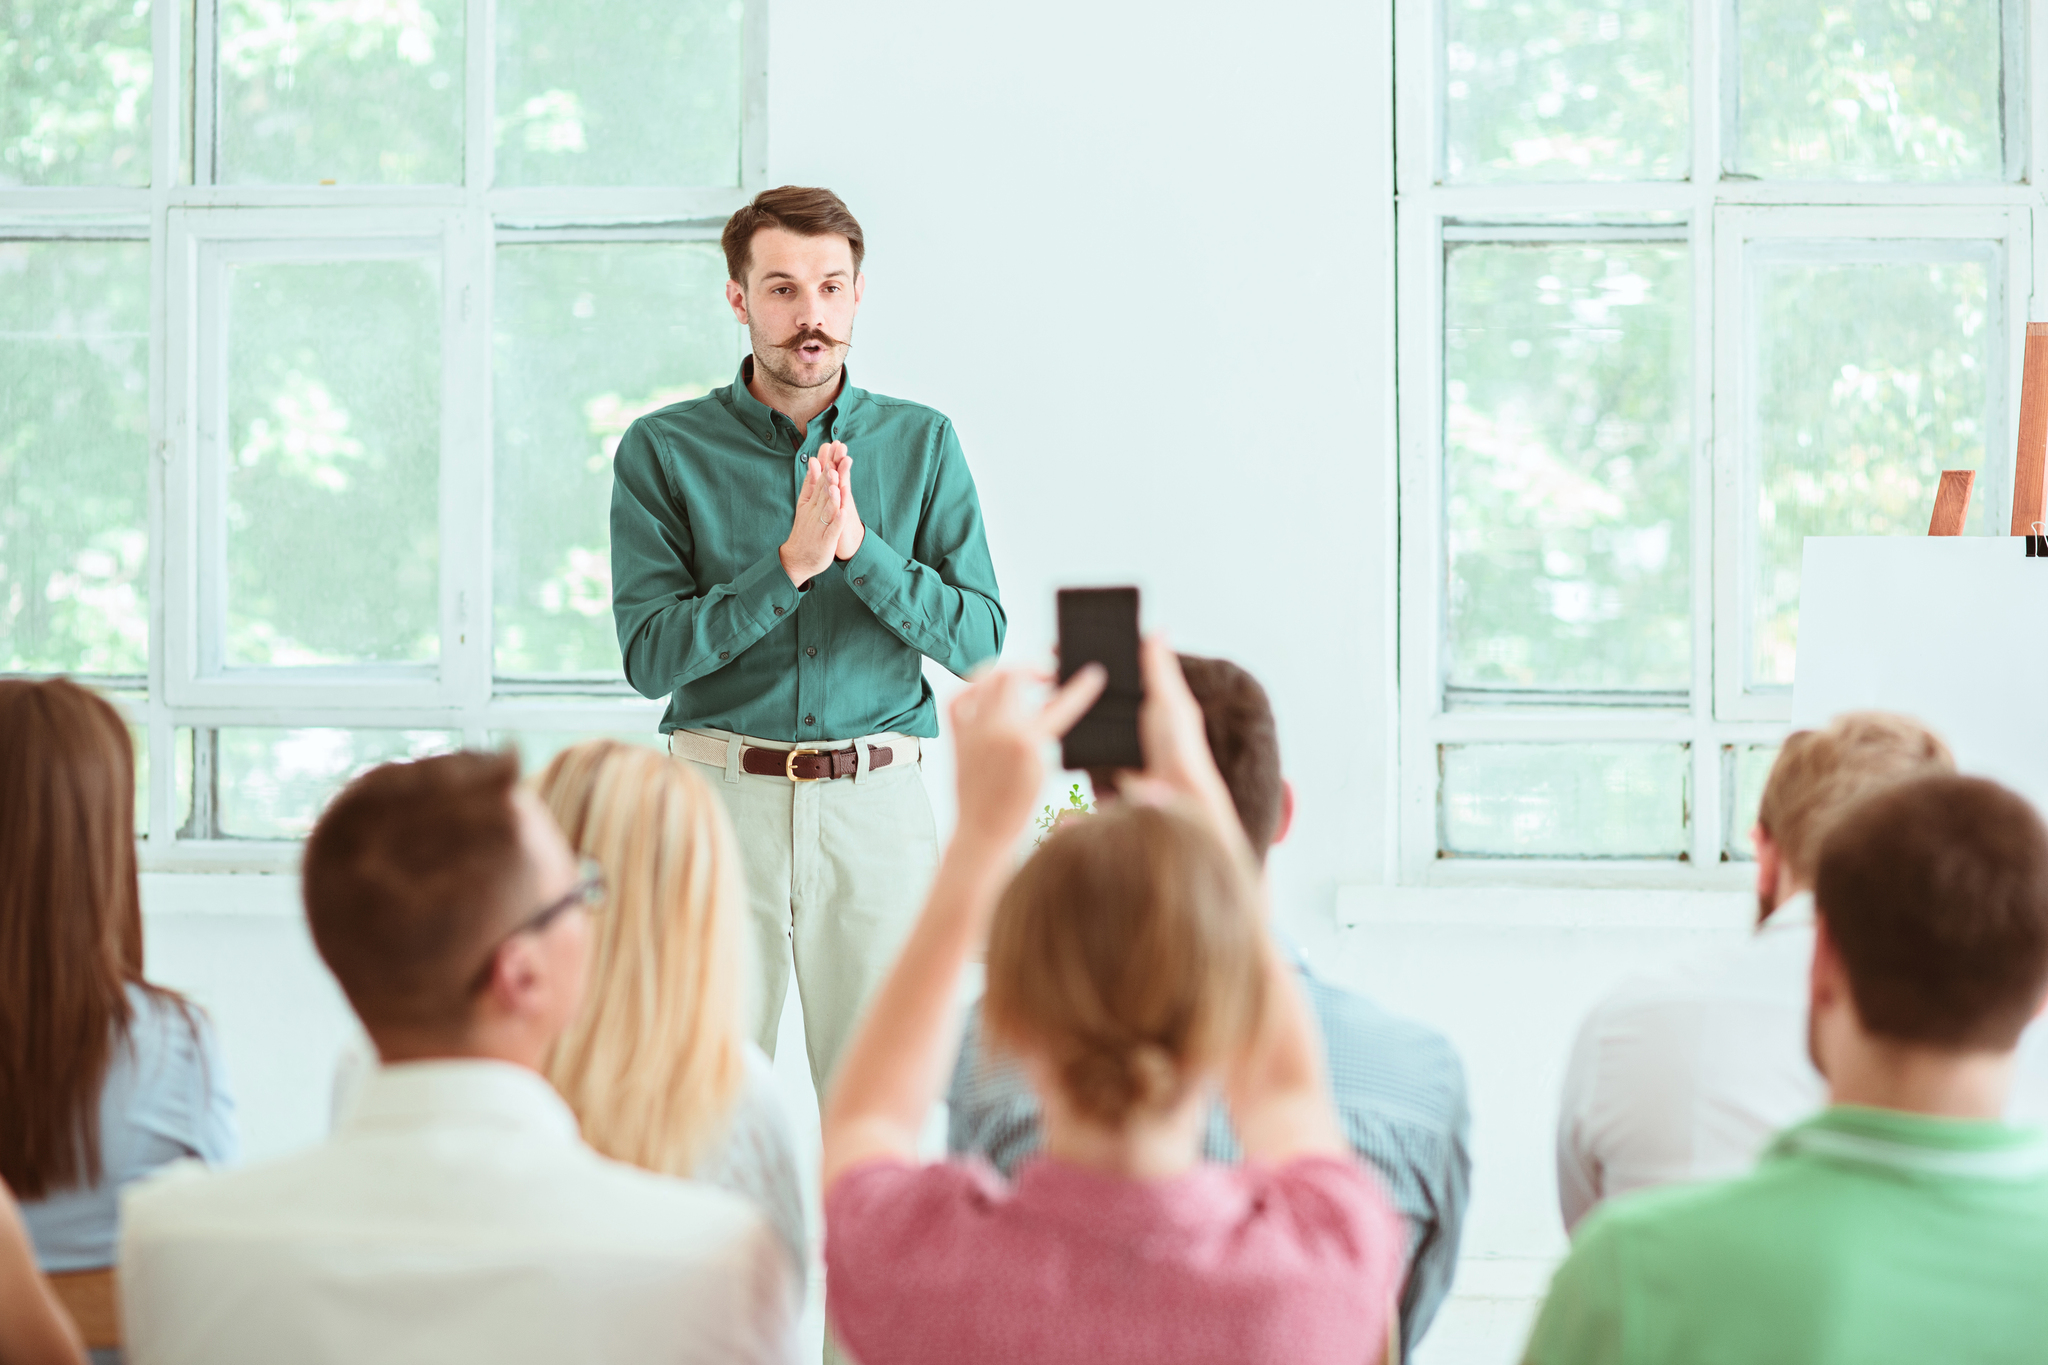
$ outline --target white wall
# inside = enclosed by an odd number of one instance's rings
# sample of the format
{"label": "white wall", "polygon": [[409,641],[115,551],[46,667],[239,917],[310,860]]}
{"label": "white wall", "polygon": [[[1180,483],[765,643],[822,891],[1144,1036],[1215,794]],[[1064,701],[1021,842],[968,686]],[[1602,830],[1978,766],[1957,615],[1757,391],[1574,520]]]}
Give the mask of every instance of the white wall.
{"label": "white wall", "polygon": [[[1467,1059],[1478,1171],[1458,1296],[1421,1353],[1425,1365],[1512,1360],[1551,1260],[1562,1252],[1549,1165],[1555,1094],[1569,1032],[1592,999],[1624,971],[1738,930],[1741,898],[1558,892],[1376,891],[1390,869],[1394,737],[1390,47],[1385,6],[1325,0],[1245,5],[1046,1],[1030,7],[778,0],[771,26],[771,180],[835,186],[867,229],[869,285],[850,365],[861,385],[931,403],[956,419],[977,477],[1010,618],[1012,659],[1045,659],[1056,585],[1139,581],[1149,617],[1182,647],[1244,662],[1272,691],[1301,812],[1294,838],[1274,856],[1281,915],[1326,973],[1447,1031]],[[324,1128],[331,1060],[348,1028],[345,1012],[299,927],[291,878],[148,878],[152,971],[196,994],[220,1019],[254,1157],[314,1140]],[[936,805],[950,811],[943,749],[931,774]]]}

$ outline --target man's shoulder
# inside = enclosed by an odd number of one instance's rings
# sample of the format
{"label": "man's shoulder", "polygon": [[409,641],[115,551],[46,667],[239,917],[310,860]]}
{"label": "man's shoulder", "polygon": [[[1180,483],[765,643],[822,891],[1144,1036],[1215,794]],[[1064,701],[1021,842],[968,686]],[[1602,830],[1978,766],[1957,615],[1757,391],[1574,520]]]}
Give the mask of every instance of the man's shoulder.
{"label": "man's shoulder", "polygon": [[[863,390],[863,400],[868,410],[867,425],[886,429],[899,439],[927,438],[951,425],[950,418],[935,408],[912,400]],[[858,440],[857,429],[851,440]]]}
{"label": "man's shoulder", "polygon": [[1360,1097],[1376,1102],[1399,1100],[1422,1116],[1443,1124],[1463,1121],[1466,1087],[1461,1058],[1447,1036],[1422,1022],[1394,1013],[1367,996],[1305,973],[1307,993],[1323,1036],[1332,1083],[1341,1103]]}
{"label": "man's shoulder", "polygon": [[628,425],[628,433],[663,441],[702,435],[709,431],[727,426],[735,421],[728,401],[730,386],[726,385],[695,396],[683,398],[641,414]]}

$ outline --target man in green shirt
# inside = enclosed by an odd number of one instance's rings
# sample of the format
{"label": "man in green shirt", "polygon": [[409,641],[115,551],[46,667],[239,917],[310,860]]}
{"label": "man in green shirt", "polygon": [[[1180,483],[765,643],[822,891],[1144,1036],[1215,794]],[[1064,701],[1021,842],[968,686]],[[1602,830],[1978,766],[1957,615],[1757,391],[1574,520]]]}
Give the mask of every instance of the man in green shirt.
{"label": "man in green shirt", "polygon": [[611,518],[614,612],[628,680],[644,695],[669,699],[661,727],[678,759],[694,763],[725,799],[741,842],[761,972],[757,1039],[772,1054],[792,966],[798,981],[813,1079],[821,1095],[858,1012],[912,922],[937,854],[934,824],[920,776],[920,741],[938,734],[934,696],[921,668],[927,656],[959,676],[1000,653],[1005,625],[973,481],[951,422],[930,408],[852,387],[843,364],[864,283],[862,230],[830,190],[785,187],[765,192],[729,220],[722,239],[729,266],[728,301],[753,343],[733,385],[639,418],[618,446]]}
{"label": "man in green shirt", "polygon": [[2048,832],[2025,800],[1984,779],[1948,775],[1919,778],[1862,801],[1823,842],[1815,890],[1818,925],[1810,982],[1809,1047],[1830,1088],[1831,1108],[1779,1135],[1752,1174],[1719,1184],[1668,1187],[1612,1201],[1582,1224],[1571,1255],[1557,1274],[1525,1357],[1533,1365],[1740,1362],[1744,1365],[1921,1365],[1935,1361],[2016,1362],[2048,1359],[2048,1137],[2000,1122],[2019,1034],[2048,996]]}

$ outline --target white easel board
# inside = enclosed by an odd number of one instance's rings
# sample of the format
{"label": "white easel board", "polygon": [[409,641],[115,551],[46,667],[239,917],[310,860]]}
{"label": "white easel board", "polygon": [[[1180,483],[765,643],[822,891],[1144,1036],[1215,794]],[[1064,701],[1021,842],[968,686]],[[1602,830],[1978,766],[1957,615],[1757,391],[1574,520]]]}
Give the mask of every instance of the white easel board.
{"label": "white easel board", "polygon": [[1948,740],[1962,770],[2000,780],[2048,812],[2048,588],[2048,560],[2026,558],[2023,537],[1808,537],[1804,543],[1793,721],[1797,728],[1818,727],[1845,710],[1882,709],[1915,716]]}

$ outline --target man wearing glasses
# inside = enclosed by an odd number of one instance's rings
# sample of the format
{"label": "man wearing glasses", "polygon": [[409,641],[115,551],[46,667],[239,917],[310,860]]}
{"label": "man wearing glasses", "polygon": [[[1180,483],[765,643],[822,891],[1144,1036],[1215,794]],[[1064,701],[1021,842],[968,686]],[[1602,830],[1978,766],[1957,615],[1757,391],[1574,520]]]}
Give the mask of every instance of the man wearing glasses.
{"label": "man wearing glasses", "polygon": [[161,1178],[128,1194],[119,1259],[128,1353],[160,1365],[223,1365],[290,1360],[792,1362],[798,1286],[777,1236],[748,1204],[724,1191],[603,1160],[582,1142],[574,1116],[539,1073],[549,1050],[582,1002],[591,909],[603,887],[574,857],[543,805],[518,786],[517,756],[464,753],[378,767],[355,781],[326,809],[307,844],[301,880],[312,937],[375,1045],[382,1063],[328,1143],[263,1167]]}
{"label": "man wearing glasses", "polygon": [[811,1072],[820,1097],[863,1005],[909,929],[937,860],[935,826],[920,776],[921,741],[938,735],[936,705],[922,668],[927,657],[961,677],[1000,652],[1005,625],[973,480],[951,421],[928,407],[853,387],[844,363],[864,286],[862,230],[831,190],[787,186],[765,192],[730,218],[723,235],[729,305],[752,343],[733,384],[639,418],[623,437],[616,456],[611,521],[614,612],[627,680],[643,695],[669,701],[660,726],[675,757],[693,763],[724,797],[742,847],[761,973],[757,1041],[772,1056],[792,968],[798,980]]}

